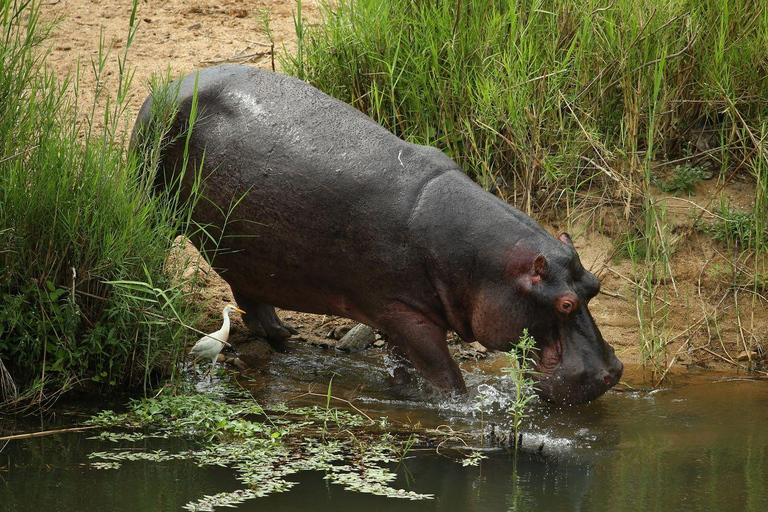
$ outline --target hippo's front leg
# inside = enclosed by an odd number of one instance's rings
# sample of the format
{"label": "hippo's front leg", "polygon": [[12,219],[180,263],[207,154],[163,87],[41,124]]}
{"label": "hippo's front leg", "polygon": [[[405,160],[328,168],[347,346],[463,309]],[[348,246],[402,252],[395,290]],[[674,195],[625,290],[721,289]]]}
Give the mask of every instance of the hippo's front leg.
{"label": "hippo's front leg", "polygon": [[412,310],[400,311],[381,320],[381,328],[388,336],[388,341],[392,343],[408,357],[418,371],[425,377],[440,391],[444,393],[466,393],[466,386],[457,363],[450,355],[446,341],[447,330],[437,325],[420,313]]}

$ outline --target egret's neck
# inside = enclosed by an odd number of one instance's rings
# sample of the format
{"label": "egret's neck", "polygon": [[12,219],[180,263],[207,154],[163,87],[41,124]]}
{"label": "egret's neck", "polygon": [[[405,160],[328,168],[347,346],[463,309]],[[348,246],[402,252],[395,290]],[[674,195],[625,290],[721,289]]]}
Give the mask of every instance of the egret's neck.
{"label": "egret's neck", "polygon": [[230,321],[229,314],[225,311],[223,314],[223,323],[222,327],[219,331],[220,336],[222,340],[227,340],[229,335],[230,327]]}

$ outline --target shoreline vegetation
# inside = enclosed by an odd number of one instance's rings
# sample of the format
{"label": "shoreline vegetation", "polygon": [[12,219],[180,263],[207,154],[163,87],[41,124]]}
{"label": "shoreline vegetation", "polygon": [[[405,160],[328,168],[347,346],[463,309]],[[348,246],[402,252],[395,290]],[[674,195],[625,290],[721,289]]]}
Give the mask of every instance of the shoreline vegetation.
{"label": "shoreline vegetation", "polygon": [[[307,23],[296,4],[297,51],[276,56],[284,70],[350,103],[408,141],[437,146],[458,162],[476,182],[541,221],[554,222],[576,233],[596,231],[615,240],[611,259],[631,261],[630,281],[641,335],[638,350],[656,385],[685,350],[706,350],[730,364],[763,373],[764,334],[754,312],[766,308],[768,229],[768,12],[755,2],[666,0],[595,2],[466,0],[459,2],[351,0],[322,6],[320,23]],[[201,324],[202,305],[193,277],[184,277],[185,262],[167,263],[177,233],[194,228],[178,211],[173,197],[153,195],[144,163],[126,155],[127,92],[133,87],[129,48],[139,26],[136,1],[126,25],[127,37],[117,57],[102,39],[99,53],[70,76],[56,76],[45,64],[50,26],[40,22],[40,3],[0,0],[0,237],[0,403],[44,405],[74,386],[105,393],[127,387],[148,392],[165,378],[177,376],[187,342],[199,336],[187,327]],[[718,248],[725,263],[702,270],[698,282],[700,296],[702,276],[717,281],[718,308],[728,307],[738,323],[737,340],[722,341],[723,320],[714,309],[693,320],[694,291],[676,282],[676,260],[686,247],[704,240]],[[705,205],[699,200],[689,229],[673,229],[668,198],[693,203],[692,190],[705,180],[715,183]],[[88,106],[77,103],[81,73],[94,73],[98,85],[108,60],[117,58],[120,71],[116,91],[97,86],[96,97]],[[755,194],[748,209],[729,205],[722,191],[736,181],[748,183]],[[668,349],[680,337],[707,337],[707,344],[695,347],[686,341],[675,354]],[[674,334],[669,321],[674,315],[688,320],[682,334]],[[162,128],[152,143],[161,146]]]}
{"label": "shoreline vegetation", "polygon": [[[126,27],[128,34],[124,52],[116,57],[121,71],[116,91],[97,90],[92,105],[78,104],[80,71],[58,78],[46,66],[46,37],[56,27],[40,22],[40,3],[3,0],[0,4],[0,21],[2,30],[0,100],[0,232],[4,241],[0,251],[0,383],[0,405],[44,405],[74,386],[100,392],[129,388],[151,390],[164,378],[175,376],[188,332],[187,325],[196,325],[201,308],[192,301],[181,277],[182,265],[166,265],[177,232],[185,231],[184,217],[177,215],[172,196],[151,194],[152,181],[141,162],[124,154],[129,134],[123,128],[132,76],[127,54],[137,29],[135,3]],[[102,40],[100,53],[89,64],[98,81],[108,59],[113,58],[110,47]],[[103,99],[106,107],[103,111],[96,104]],[[94,130],[98,120],[103,127]]]}

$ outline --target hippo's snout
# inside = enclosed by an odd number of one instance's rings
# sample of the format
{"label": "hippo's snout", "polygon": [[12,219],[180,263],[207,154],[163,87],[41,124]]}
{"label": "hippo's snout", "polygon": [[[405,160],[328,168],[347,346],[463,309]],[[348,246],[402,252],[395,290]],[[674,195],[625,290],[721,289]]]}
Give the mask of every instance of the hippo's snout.
{"label": "hippo's snout", "polygon": [[557,371],[552,375],[537,381],[536,389],[540,396],[548,401],[562,405],[576,405],[592,401],[601,396],[609,389],[618,383],[623,372],[623,365],[614,355],[612,364],[599,368],[588,368],[561,370]]}
{"label": "hippo's snout", "polygon": [[615,356],[613,347],[610,347],[611,351],[611,363],[607,370],[606,380],[607,388],[611,388],[619,382],[623,373],[623,363]]}
{"label": "hippo's snout", "polygon": [[[572,322],[561,324],[555,337],[557,338],[556,349],[551,349],[552,343],[544,343],[540,368],[543,372],[536,385],[537,393],[548,401],[563,405],[575,405],[591,401],[599,397],[619,382],[623,372],[623,364],[615,355],[613,347],[606,343],[587,308],[582,307]],[[551,353],[559,355],[559,360],[555,361]]]}
{"label": "hippo's snout", "polygon": [[597,368],[585,368],[580,374],[574,375],[564,375],[565,382],[578,383],[574,386],[568,385],[564,391],[553,397],[553,401],[564,404],[570,405],[574,405],[591,401],[602,395],[609,389],[618,383],[623,372],[623,364],[612,354],[610,364],[605,366],[601,365]]}

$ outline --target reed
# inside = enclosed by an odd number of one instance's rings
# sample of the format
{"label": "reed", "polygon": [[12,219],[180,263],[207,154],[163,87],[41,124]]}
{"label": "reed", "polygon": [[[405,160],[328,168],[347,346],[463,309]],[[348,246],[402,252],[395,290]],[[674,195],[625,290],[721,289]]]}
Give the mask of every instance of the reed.
{"label": "reed", "polygon": [[522,334],[511,350],[506,353],[508,365],[502,371],[507,374],[514,387],[511,403],[507,412],[512,421],[510,436],[510,448],[514,448],[515,452],[519,449],[522,436],[521,428],[523,420],[527,417],[527,410],[530,402],[535,396],[535,375],[537,375],[535,368],[535,355],[536,349],[535,340],[525,328]]}

